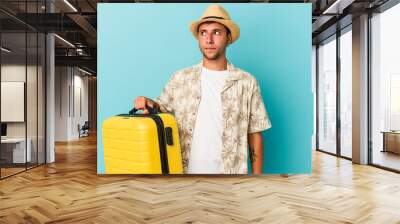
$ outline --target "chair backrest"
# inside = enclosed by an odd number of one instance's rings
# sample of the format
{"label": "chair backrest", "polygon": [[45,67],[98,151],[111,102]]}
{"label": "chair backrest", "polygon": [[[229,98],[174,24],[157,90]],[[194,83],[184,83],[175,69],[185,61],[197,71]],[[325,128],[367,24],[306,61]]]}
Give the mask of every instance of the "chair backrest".
{"label": "chair backrest", "polygon": [[90,128],[89,121],[85,121],[84,125],[81,127],[84,128],[89,129]]}

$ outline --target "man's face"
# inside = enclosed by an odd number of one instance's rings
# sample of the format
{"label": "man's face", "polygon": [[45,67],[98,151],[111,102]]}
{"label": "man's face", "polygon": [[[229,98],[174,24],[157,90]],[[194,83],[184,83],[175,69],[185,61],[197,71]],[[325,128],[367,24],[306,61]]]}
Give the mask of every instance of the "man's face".
{"label": "man's face", "polygon": [[216,60],[224,55],[227,45],[230,43],[231,37],[230,33],[228,36],[228,31],[226,27],[222,24],[215,22],[206,23],[202,23],[199,27],[198,32],[199,47],[205,58],[209,60]]}

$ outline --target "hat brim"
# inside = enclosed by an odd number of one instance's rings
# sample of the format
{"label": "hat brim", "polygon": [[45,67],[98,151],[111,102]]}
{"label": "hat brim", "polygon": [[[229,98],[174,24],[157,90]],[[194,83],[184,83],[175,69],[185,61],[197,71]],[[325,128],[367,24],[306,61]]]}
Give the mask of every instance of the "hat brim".
{"label": "hat brim", "polygon": [[192,22],[190,26],[190,29],[195,38],[198,39],[198,29],[199,25],[205,22],[216,22],[221,24],[227,27],[230,31],[232,38],[232,43],[236,41],[239,38],[240,34],[240,30],[239,26],[232,21],[231,20],[227,20],[214,18],[206,18],[208,19],[204,19]]}

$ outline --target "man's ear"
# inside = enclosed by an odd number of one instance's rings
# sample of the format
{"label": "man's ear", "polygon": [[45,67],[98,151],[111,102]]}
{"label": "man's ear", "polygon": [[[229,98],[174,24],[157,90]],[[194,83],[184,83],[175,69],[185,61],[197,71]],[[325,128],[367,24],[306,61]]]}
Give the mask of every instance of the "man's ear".
{"label": "man's ear", "polygon": [[232,44],[232,36],[230,32],[228,35],[228,45]]}

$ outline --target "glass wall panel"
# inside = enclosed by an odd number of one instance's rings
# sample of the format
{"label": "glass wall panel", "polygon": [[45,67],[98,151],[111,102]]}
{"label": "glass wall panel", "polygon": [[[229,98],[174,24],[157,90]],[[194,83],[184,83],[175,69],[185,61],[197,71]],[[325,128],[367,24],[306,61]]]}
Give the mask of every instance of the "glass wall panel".
{"label": "glass wall panel", "polygon": [[37,81],[38,77],[38,66],[37,68],[38,58],[37,45],[38,37],[36,32],[28,32],[27,35],[28,40],[27,51],[28,55],[27,68],[27,109],[27,139],[28,149],[31,151],[27,166],[30,167],[37,165],[38,149],[37,133],[38,131],[38,113],[37,109],[38,99],[37,101],[38,95]]}
{"label": "glass wall panel", "polygon": [[[31,154],[30,162],[27,163],[28,168],[33,167],[38,165],[38,133],[39,129],[38,124],[38,103],[39,93],[38,87],[39,65],[39,45],[40,39],[37,30],[31,29],[27,29],[27,139],[28,149],[30,146]],[[40,13],[41,4],[37,1],[26,2],[28,3],[26,11],[31,14],[36,13]],[[39,21],[33,21],[39,17],[33,17],[30,21],[36,25]]]}
{"label": "glass wall panel", "polygon": [[400,55],[400,34],[399,30],[400,18],[400,3],[384,12],[373,16],[371,20],[372,25],[371,29],[372,35],[372,60],[371,95],[372,97],[371,102],[372,106],[371,117],[372,123],[371,127],[372,139],[372,163],[378,165],[386,167],[391,169],[400,170],[400,65],[399,61]]}
{"label": "glass wall panel", "polygon": [[318,48],[318,118],[318,149],[332,153],[336,153],[336,41],[335,37],[333,37],[325,43],[320,44]]}
{"label": "glass wall panel", "polygon": [[340,146],[341,155],[350,158],[352,157],[352,34],[351,29],[340,36],[340,105],[341,137],[341,148]]}
{"label": "glass wall panel", "polygon": [[[13,17],[24,16],[24,13],[45,13],[45,0],[41,1],[0,1],[0,7],[10,13],[0,12],[0,44],[1,48],[0,67],[1,74],[0,79],[1,83],[0,88],[1,92],[0,105],[1,136],[0,153],[0,179],[17,173],[36,166],[45,163],[45,80],[45,62],[46,58],[45,45],[46,45],[45,34],[33,27]],[[32,20],[38,17],[33,16],[28,22],[34,22]]]}
{"label": "glass wall panel", "polygon": [[38,110],[38,134],[37,138],[38,144],[38,164],[42,164],[45,163],[45,135],[45,105],[46,107],[45,100],[46,87],[45,80],[46,82],[45,75],[45,63],[46,57],[45,46],[46,42],[44,33],[39,33],[38,36],[39,39],[38,44],[38,75],[37,79],[38,85],[37,90],[38,88],[38,106],[37,104]]}
{"label": "glass wall panel", "polygon": [[26,162],[30,157],[30,150],[27,151],[26,133],[26,108],[25,104],[26,94],[26,76],[27,72],[26,59],[26,32],[16,32],[14,33],[2,33],[1,36],[1,88],[1,124],[2,128],[1,151],[1,175],[4,177],[20,172],[26,169]]}

